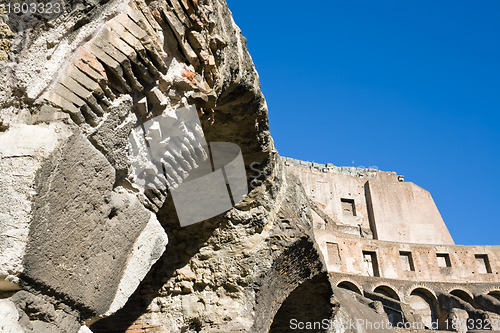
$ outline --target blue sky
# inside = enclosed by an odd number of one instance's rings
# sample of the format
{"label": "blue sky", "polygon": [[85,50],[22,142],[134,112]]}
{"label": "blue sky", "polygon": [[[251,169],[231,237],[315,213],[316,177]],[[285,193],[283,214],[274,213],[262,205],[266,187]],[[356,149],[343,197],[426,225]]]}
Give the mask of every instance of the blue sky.
{"label": "blue sky", "polygon": [[376,166],[381,170],[394,171],[431,192],[456,244],[500,244],[499,190],[500,140],[500,1],[492,0],[472,1],[449,0],[389,1],[262,1],[227,0],[236,22],[240,26],[260,76],[263,91],[268,102],[271,131],[280,155],[322,163],[330,162],[340,166]]}

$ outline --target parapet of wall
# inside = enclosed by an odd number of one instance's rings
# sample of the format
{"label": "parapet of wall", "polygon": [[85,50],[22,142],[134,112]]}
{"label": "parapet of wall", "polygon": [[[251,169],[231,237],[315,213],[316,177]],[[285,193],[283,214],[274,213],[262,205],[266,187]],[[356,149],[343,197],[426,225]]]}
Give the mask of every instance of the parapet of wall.
{"label": "parapet of wall", "polygon": [[497,282],[500,274],[500,246],[470,246],[448,245],[428,245],[401,243],[349,237],[339,233],[316,229],[315,237],[326,260],[329,272],[352,274],[362,276],[378,276],[383,278],[429,282],[477,283],[482,282]]}
{"label": "parapet of wall", "polygon": [[[344,227],[355,228],[354,232],[367,238],[423,244],[455,244],[429,192],[410,182],[404,182],[404,178],[393,172],[386,172],[373,169],[365,169],[350,167],[337,167],[330,164],[320,164],[285,158],[285,164],[289,172],[298,177],[301,181],[307,194],[313,203],[334,222]],[[313,213],[314,224],[322,230],[324,221]]]}
{"label": "parapet of wall", "polygon": [[286,166],[291,166],[302,167],[304,168],[318,170],[324,173],[334,173],[353,176],[361,178],[372,178],[379,177],[381,173],[385,179],[392,179],[395,181],[402,178],[403,176],[398,175],[394,172],[384,172],[377,169],[369,168],[347,167],[340,167],[336,166],[331,163],[324,164],[312,162],[304,161],[286,157],[282,157],[283,161]]}

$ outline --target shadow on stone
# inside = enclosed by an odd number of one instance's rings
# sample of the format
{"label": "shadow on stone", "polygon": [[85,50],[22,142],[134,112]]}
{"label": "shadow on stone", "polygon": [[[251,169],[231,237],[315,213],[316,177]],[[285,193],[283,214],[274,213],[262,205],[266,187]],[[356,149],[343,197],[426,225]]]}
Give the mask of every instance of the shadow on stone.
{"label": "shadow on stone", "polygon": [[[291,293],[281,306],[274,318],[271,328],[269,332],[274,333],[289,332],[293,329],[297,332],[327,332],[321,328],[322,321],[330,319],[333,314],[330,300],[332,293],[331,287],[326,273],[321,273],[303,283]],[[306,330],[294,329],[298,322],[307,323],[317,323],[317,327],[313,330]]]}
{"label": "shadow on stone", "polygon": [[168,234],[169,240],[166,251],[163,255],[153,267],[123,308],[113,315],[103,319],[93,324],[90,328],[94,333],[113,333],[124,332],[139,319],[140,316],[148,312],[147,309],[154,298],[160,295],[163,284],[175,276],[176,270],[187,265],[189,261],[199,250],[219,225],[221,220],[220,216],[205,221],[197,224],[181,228],[176,214],[174,204],[170,195],[160,210],[157,214],[158,219]]}

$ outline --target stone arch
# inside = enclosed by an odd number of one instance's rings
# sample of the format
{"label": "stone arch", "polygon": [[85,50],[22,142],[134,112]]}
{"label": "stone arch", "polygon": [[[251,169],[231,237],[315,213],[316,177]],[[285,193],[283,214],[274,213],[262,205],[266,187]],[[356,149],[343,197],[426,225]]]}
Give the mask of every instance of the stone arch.
{"label": "stone arch", "polygon": [[413,309],[418,321],[419,320],[427,329],[433,328],[439,317],[438,312],[438,304],[437,299],[435,295],[431,290],[421,287],[414,288],[409,294],[408,300],[409,306]]}
{"label": "stone arch", "polygon": [[[254,323],[250,331],[259,333],[270,332],[271,327],[273,332],[288,332],[290,327],[283,324],[289,325],[290,319],[297,318],[303,318],[307,321],[314,320],[319,313],[324,319],[333,315],[330,301],[333,293],[321,254],[312,238],[305,235],[285,249],[273,262],[272,267],[263,274],[259,282],[260,288],[256,294],[256,299]],[[303,306],[306,299],[310,301],[307,307]]]}
{"label": "stone arch", "polygon": [[401,300],[398,294],[395,289],[387,285],[379,285],[373,289],[373,292],[378,293],[393,299],[397,301],[401,301]]}
{"label": "stone arch", "polygon": [[362,288],[354,282],[348,280],[344,280],[337,283],[337,287],[352,291],[358,293],[358,294],[363,295],[362,290]]}
{"label": "stone arch", "polygon": [[437,296],[433,289],[429,284],[425,283],[415,283],[405,287],[403,292],[401,293],[404,295],[403,300],[406,303],[408,303],[412,292],[417,289],[424,289],[429,293],[431,294],[433,298],[437,300]]}
{"label": "stone arch", "polygon": [[474,296],[469,291],[459,288],[454,288],[448,292],[450,294],[459,298],[465,302],[472,304],[474,303]]}
{"label": "stone arch", "polygon": [[500,290],[492,290],[488,292],[488,295],[492,297],[493,297],[499,301],[500,301]]}
{"label": "stone arch", "polygon": [[400,304],[401,300],[395,288],[386,284],[382,283],[377,285],[372,288],[372,293],[382,295],[389,300],[382,300],[382,304],[385,312],[390,323],[394,326],[396,326],[404,323],[404,314]]}
{"label": "stone arch", "polygon": [[321,273],[303,283],[290,293],[283,303],[274,317],[269,333],[284,333],[290,331],[290,320],[295,319],[299,322],[308,323],[318,323],[316,327],[313,326],[315,332],[327,332],[322,330],[319,324],[322,320],[331,318],[333,314],[331,302],[331,287],[327,273]]}

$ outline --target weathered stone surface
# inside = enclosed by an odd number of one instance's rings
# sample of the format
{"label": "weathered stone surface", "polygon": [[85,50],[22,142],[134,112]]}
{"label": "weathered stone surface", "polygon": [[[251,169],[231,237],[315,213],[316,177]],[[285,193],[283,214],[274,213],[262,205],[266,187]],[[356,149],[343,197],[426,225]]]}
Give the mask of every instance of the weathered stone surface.
{"label": "weathered stone surface", "polygon": [[[11,327],[30,332],[89,332],[88,324],[94,333],[118,331],[199,332],[287,332],[290,318],[309,320],[332,319],[334,332],[365,332],[370,330],[343,328],[351,320],[421,324],[438,318],[442,329],[443,320],[463,309],[470,318],[495,318],[498,311],[500,247],[455,247],[429,196],[393,173],[281,159],[275,150],[269,131],[266,104],[259,85],[259,78],[240,32],[224,0],[116,0],[101,2],[92,0],[84,4],[70,1],[59,17],[51,19],[26,15],[15,18],[7,30],[0,17],[0,52],[0,61],[11,60],[0,68],[0,286],[0,309]],[[226,213],[184,228],[179,224],[174,201],[165,184],[176,188],[196,166],[197,153],[209,157],[205,144],[220,141],[240,146],[252,191]],[[435,226],[438,235],[430,235],[409,225]],[[408,230],[396,238],[381,237],[393,229]],[[210,196],[210,187],[195,192],[201,200]],[[135,170],[146,169],[149,188]],[[291,175],[292,168],[307,168],[307,172],[296,173],[303,182]],[[196,121],[178,121],[185,116],[187,107]],[[367,203],[378,200],[379,212]],[[387,201],[395,202],[402,202],[396,210]],[[449,255],[439,264],[436,255]],[[406,244],[435,241],[440,244]],[[209,165],[222,172],[216,161]],[[305,297],[304,307],[297,306]]]}
{"label": "weathered stone surface", "polygon": [[[166,243],[165,232],[149,209],[160,209],[166,197],[155,193],[136,194],[129,184],[130,162],[128,136],[132,128],[165,111],[180,107],[187,99],[199,105],[203,126],[213,126],[217,98],[225,92],[216,86],[216,62],[209,47],[211,30],[206,19],[214,9],[213,4],[205,3],[186,7],[186,3],[175,2],[175,14],[182,18],[176,32],[176,45],[164,43],[162,28],[148,6],[141,2],[125,4],[115,1],[88,9],[91,20],[78,21],[80,9],[76,9],[75,21],[64,12],[62,18],[79,24],[66,38],[66,30],[71,24],[56,26],[51,34],[34,36],[32,43],[24,44],[15,55],[18,66],[12,76],[20,91],[26,91],[26,97],[20,101],[25,117],[15,115],[19,106],[8,105],[10,83],[2,93],[3,121],[7,130],[13,124],[33,121],[31,115],[41,105],[43,110],[61,110],[69,114],[71,119],[36,116],[37,122],[66,121],[67,133],[59,148],[44,155],[32,176],[37,172],[36,186],[31,184],[33,195],[24,233],[29,232],[27,251],[16,254],[18,261],[24,254],[24,260],[10,280],[21,277],[23,287],[33,293],[47,294],[79,312],[83,321],[98,315],[108,315],[120,308],[156,259],[160,256]],[[240,115],[237,128],[225,127],[222,120],[218,126],[227,132],[216,136],[217,128],[206,128],[207,134],[219,140],[236,139],[250,159],[265,162],[271,151],[271,146],[262,147],[256,139],[268,136],[265,104],[259,89],[255,70],[248,56],[230,64],[232,71],[244,70],[253,78],[234,98],[244,95],[240,105],[246,104],[249,95],[255,95],[255,105],[237,111]],[[166,151],[177,158],[189,156],[194,149],[189,142],[178,142],[176,147],[166,145]],[[227,27],[217,27],[228,39],[240,34],[226,9],[221,19],[231,21]],[[190,280],[179,283],[182,293],[192,293],[206,282],[196,283],[193,274],[185,273]],[[240,302],[222,298],[229,311],[240,312]],[[31,318],[30,323],[39,329],[50,330],[50,322]],[[195,38],[187,41],[185,29],[190,27],[193,20],[192,26],[205,32],[192,34]],[[32,71],[47,52],[52,53],[41,71]],[[133,111],[140,109],[131,103],[137,96],[143,108],[137,115]],[[240,290],[234,282],[222,283],[229,290]],[[240,57],[242,44],[234,44],[232,52]],[[255,129],[255,111],[260,114],[261,128]],[[8,232],[12,232],[13,223],[4,222]],[[185,57],[177,58],[177,44]],[[195,319],[196,310],[188,310],[189,317]],[[219,64],[225,63],[224,54],[219,54]],[[3,221],[12,221],[13,215],[8,213]],[[181,167],[191,168],[189,158]],[[257,246],[260,236],[249,244]],[[187,301],[186,308],[197,309]],[[198,73],[199,59],[204,62]],[[75,134],[65,143],[72,130]],[[52,103],[52,107],[45,104],[45,99]],[[16,45],[23,45],[20,40],[15,40]],[[59,73],[55,68],[67,68]],[[239,136],[242,128],[247,132]],[[154,4],[166,7],[167,3]],[[61,38],[58,44],[51,41]]]}
{"label": "weathered stone surface", "polygon": [[88,137],[91,142],[108,160],[120,177],[124,178],[128,173],[130,165],[128,138],[132,129],[135,126],[137,119],[136,115],[130,114],[133,106],[131,98],[126,97],[120,100],[115,100],[113,104],[109,107],[110,112],[108,116],[102,123],[98,131],[94,132]]}
{"label": "weathered stone surface", "polygon": [[469,317],[468,313],[465,310],[454,308],[450,310],[449,317],[448,319],[453,323],[457,323],[453,325],[455,329],[453,330],[459,333],[466,333],[468,330],[467,325],[467,321]]}
{"label": "weathered stone surface", "polygon": [[169,233],[170,243],[166,253],[159,264],[154,267],[139,290],[118,313],[91,326],[93,332],[106,332],[117,323],[126,322],[136,316],[135,310],[144,306],[141,321],[164,327],[166,331],[179,332],[190,327],[199,327],[201,332],[231,332],[235,331],[264,332],[268,330],[281,304],[293,290],[303,282],[325,272],[321,257],[310,235],[312,231],[308,221],[308,211],[300,202],[306,203],[300,184],[293,178],[286,177],[279,168],[270,176],[274,183],[270,188],[270,193],[255,191],[226,216],[208,220],[201,225],[181,228],[176,224],[175,213],[170,201],[158,212],[158,217]]}
{"label": "weathered stone surface", "polygon": [[0,299],[0,332],[23,333],[24,331],[22,327],[19,323],[19,314],[17,309],[14,303],[7,299]]}
{"label": "weathered stone surface", "polygon": [[143,262],[145,271],[160,255],[166,243],[166,237],[158,233],[158,240],[150,239],[155,245],[150,249],[150,257],[137,258],[132,249],[140,245],[133,245],[146,239],[141,235],[147,227],[160,231],[154,225],[156,220],[139,202],[136,198],[120,188],[113,189],[115,171],[102,154],[91,145],[89,141],[79,133],[75,133],[64,146],[45,163],[37,176],[36,185],[37,196],[34,201],[33,215],[28,242],[24,259],[24,278],[35,288],[50,288],[64,295],[83,311],[88,311],[88,315],[102,315],[120,306],[133,291],[144,272],[139,270],[132,275],[127,265],[135,265],[134,261]]}
{"label": "weathered stone surface", "polygon": [[20,316],[19,323],[23,329],[21,332],[31,332],[36,333],[40,332],[49,333],[77,332],[81,327],[74,313],[67,313],[71,310],[64,309],[64,305],[56,304],[51,303],[49,299],[21,290],[8,299],[14,303]]}
{"label": "weathered stone surface", "polygon": [[55,123],[48,125],[43,124],[39,125],[12,124],[7,132],[0,132],[0,190],[1,194],[0,199],[0,290],[18,289],[19,274],[23,272],[22,260],[24,253],[32,216],[32,203],[36,193],[35,176],[46,158],[63,143],[71,133],[67,126]]}

